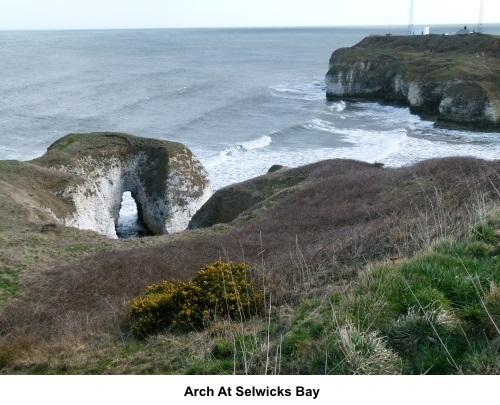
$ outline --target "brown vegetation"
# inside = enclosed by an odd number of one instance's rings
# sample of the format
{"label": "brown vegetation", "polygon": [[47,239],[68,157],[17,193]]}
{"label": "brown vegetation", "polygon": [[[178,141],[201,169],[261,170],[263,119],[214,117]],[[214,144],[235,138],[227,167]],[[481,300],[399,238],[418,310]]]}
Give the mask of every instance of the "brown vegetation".
{"label": "brown vegetation", "polygon": [[310,181],[298,191],[268,207],[261,204],[256,211],[230,225],[212,229],[188,231],[182,237],[164,238],[165,243],[157,246],[101,253],[70,264],[53,267],[36,275],[28,289],[4,309],[0,320],[1,346],[4,350],[22,339],[33,345],[64,340],[81,341],[96,335],[125,336],[124,317],[127,302],[134,298],[148,285],[165,280],[192,278],[201,267],[215,260],[233,260],[261,266],[273,295],[273,303],[294,303],[312,294],[320,295],[322,290],[349,281],[349,276],[371,260],[382,260],[388,256],[404,257],[428,244],[437,237],[450,236],[460,237],[466,233],[470,217],[492,202],[498,204],[500,185],[500,161],[488,162],[470,158],[447,158],[422,162],[410,167],[391,169],[349,160],[326,161],[282,172],[287,176],[307,176]]}

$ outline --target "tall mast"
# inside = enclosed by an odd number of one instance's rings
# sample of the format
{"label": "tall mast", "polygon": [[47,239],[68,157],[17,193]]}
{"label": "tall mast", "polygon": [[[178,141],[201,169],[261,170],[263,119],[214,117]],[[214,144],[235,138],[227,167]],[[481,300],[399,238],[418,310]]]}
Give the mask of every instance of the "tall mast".
{"label": "tall mast", "polygon": [[478,23],[477,32],[482,33],[483,33],[484,29],[483,25],[484,9],[484,0],[480,0],[480,4],[479,19]]}
{"label": "tall mast", "polygon": [[414,5],[413,0],[410,0],[410,13],[409,17],[408,34],[411,35],[412,35],[413,29],[413,23]]}

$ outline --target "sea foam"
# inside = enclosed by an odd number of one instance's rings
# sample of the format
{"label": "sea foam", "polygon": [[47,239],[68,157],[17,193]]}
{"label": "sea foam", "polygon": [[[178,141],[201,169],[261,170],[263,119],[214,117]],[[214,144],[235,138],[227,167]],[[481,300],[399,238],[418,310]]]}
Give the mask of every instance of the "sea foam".
{"label": "sea foam", "polygon": [[277,97],[290,99],[310,101],[321,100],[325,99],[325,95],[326,85],[317,80],[307,83],[293,84],[288,84],[272,86],[270,88],[272,94]]}

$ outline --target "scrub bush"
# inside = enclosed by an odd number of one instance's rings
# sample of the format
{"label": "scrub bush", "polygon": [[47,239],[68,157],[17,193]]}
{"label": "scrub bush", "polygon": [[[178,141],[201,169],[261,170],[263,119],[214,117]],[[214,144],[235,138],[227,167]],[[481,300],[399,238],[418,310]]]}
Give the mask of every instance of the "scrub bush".
{"label": "scrub bush", "polygon": [[222,262],[217,261],[200,269],[195,278],[188,282],[175,281],[171,282],[165,281],[147,287],[139,297],[130,302],[128,316],[132,321],[132,332],[138,337],[143,337],[172,325],[184,329],[201,328],[217,318],[227,318],[243,321],[247,318],[260,312],[262,308],[262,299],[250,277],[249,267],[243,263]]}
{"label": "scrub bush", "polygon": [[163,282],[149,286],[135,299],[130,302],[128,316],[132,321],[132,325],[131,330],[136,337],[144,337],[161,328],[169,326],[176,315],[178,296],[185,283],[161,281]]}

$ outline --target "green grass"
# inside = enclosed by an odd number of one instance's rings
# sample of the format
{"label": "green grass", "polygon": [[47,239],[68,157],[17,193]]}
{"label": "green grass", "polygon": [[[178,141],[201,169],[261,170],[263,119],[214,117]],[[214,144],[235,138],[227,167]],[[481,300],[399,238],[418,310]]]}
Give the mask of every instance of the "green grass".
{"label": "green grass", "polygon": [[62,150],[66,148],[72,144],[78,141],[89,137],[91,135],[86,133],[81,133],[83,134],[69,134],[66,136],[57,141],[50,146],[49,149],[54,150]]}
{"label": "green grass", "polygon": [[16,168],[22,164],[18,161],[14,160],[0,160],[0,169],[4,170],[7,169]]}
{"label": "green grass", "polygon": [[382,374],[398,373],[413,374],[500,373],[500,363],[498,352],[500,337],[500,308],[499,217],[476,228],[472,237],[462,243],[446,240],[412,258],[392,266],[378,265],[360,275],[357,284],[344,295],[334,294],[329,301],[305,301],[298,307],[282,342],[281,353],[281,367],[289,373]]}
{"label": "green grass", "polygon": [[[436,373],[441,374],[471,372],[471,359],[486,358],[491,360],[499,337],[500,297],[498,290],[500,284],[499,241],[499,218],[476,228],[474,235],[464,243],[444,241],[427,252],[418,254],[413,258],[392,267],[379,267],[362,277],[360,285],[349,292],[344,301],[332,307],[339,311],[342,322],[351,322],[367,333],[375,332],[381,336],[387,344],[403,361],[405,373]],[[495,366],[500,370],[497,357]]]}
{"label": "green grass", "polygon": [[0,269],[0,308],[11,298],[19,291],[20,287],[19,272],[12,269],[8,267],[4,267]]}

